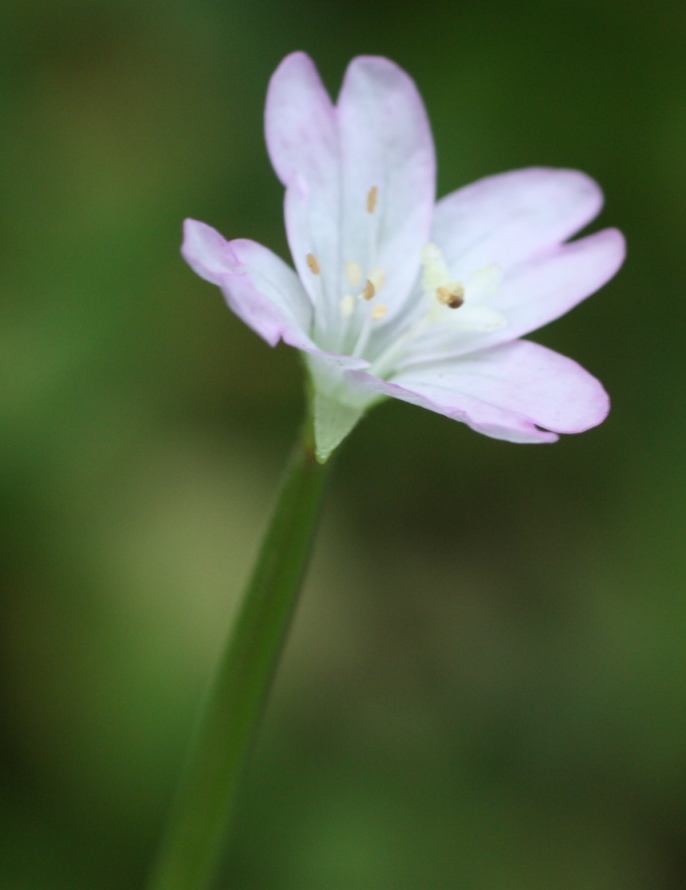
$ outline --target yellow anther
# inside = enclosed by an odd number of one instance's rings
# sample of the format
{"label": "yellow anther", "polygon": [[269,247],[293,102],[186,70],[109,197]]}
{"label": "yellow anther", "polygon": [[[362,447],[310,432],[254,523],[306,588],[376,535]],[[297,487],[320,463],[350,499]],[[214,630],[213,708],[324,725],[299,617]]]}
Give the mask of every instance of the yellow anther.
{"label": "yellow anther", "polygon": [[374,297],[376,291],[373,283],[368,279],[362,292],[363,298],[368,301]]}
{"label": "yellow anther", "polygon": [[315,255],[309,252],[306,257],[306,261],[309,268],[314,275],[319,275],[321,270],[320,269],[319,263]]}
{"label": "yellow anther", "polygon": [[438,302],[451,308],[455,309],[460,307],[464,302],[465,291],[463,285],[456,284],[449,287],[441,286],[437,288],[436,295]]}
{"label": "yellow anther", "polygon": [[380,304],[374,307],[371,312],[371,317],[373,321],[377,321],[381,319],[386,315],[388,310],[386,305]]}
{"label": "yellow anther", "polygon": [[378,188],[375,186],[368,191],[367,198],[366,206],[368,214],[373,214],[375,210],[377,205],[378,193]]}
{"label": "yellow anther", "polygon": [[360,265],[355,260],[351,260],[346,263],[345,270],[346,278],[349,284],[353,286],[357,286],[361,279],[362,273]]}
{"label": "yellow anther", "polygon": [[369,280],[373,285],[377,293],[384,285],[386,277],[386,274],[384,269],[380,267],[375,267],[369,275]]}
{"label": "yellow anther", "polygon": [[356,298],[350,295],[346,295],[340,302],[339,306],[341,315],[343,318],[347,318],[351,316],[354,310],[356,302]]}

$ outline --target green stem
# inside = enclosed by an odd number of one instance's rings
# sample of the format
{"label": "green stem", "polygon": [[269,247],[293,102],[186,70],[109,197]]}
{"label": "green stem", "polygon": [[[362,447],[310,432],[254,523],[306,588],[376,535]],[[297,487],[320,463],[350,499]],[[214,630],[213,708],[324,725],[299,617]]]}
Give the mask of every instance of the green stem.
{"label": "green stem", "polygon": [[147,890],[204,890],[211,887],[220,861],[239,782],[287,632],[305,570],[316,523],[326,469],[315,458],[311,423],[308,423],[289,464],[267,533],[229,638],[227,647],[191,748],[190,755]]}

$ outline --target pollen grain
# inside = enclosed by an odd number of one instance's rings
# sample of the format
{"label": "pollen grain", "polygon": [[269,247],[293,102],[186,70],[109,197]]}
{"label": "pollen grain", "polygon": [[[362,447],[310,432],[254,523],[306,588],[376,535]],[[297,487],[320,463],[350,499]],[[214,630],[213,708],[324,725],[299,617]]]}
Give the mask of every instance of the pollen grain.
{"label": "pollen grain", "polygon": [[352,295],[345,295],[340,302],[339,307],[341,316],[344,318],[349,318],[354,312],[356,300]]}
{"label": "pollen grain", "polygon": [[376,292],[374,285],[369,279],[367,281],[362,292],[363,298],[368,301],[372,299]]}
{"label": "pollen grain", "polygon": [[360,265],[355,260],[346,261],[345,270],[346,278],[349,284],[353,286],[357,286],[361,280],[362,272]]}
{"label": "pollen grain", "polygon": [[438,287],[436,291],[438,302],[453,309],[459,308],[464,302],[464,288],[458,284],[449,288],[444,286]]}
{"label": "pollen grain", "polygon": [[373,285],[377,293],[381,290],[385,283],[386,275],[385,270],[381,267],[375,267],[369,275],[369,279]]}
{"label": "pollen grain", "polygon": [[314,275],[319,275],[321,271],[319,263],[315,255],[309,252],[306,256],[306,261],[309,268]]}

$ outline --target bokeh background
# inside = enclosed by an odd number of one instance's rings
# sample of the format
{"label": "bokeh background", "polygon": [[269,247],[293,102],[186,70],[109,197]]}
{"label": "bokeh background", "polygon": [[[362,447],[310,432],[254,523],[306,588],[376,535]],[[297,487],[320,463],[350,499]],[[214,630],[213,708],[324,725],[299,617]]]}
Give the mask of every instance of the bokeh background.
{"label": "bokeh background", "polygon": [[286,52],[310,51],[334,93],[349,58],[360,53],[388,54],[412,73],[425,97],[438,146],[440,194],[490,173],[535,164],[582,168],[602,183],[608,202],[597,225],[618,225],[627,235],[630,255],[621,274],[595,297],[533,338],[575,358],[605,382],[614,411],[603,427],[552,446],[518,446],[488,440],[447,419],[401,403],[385,404],[363,421],[340,454],[308,583],[245,787],[222,887],[244,890],[672,890],[686,887],[686,8],[680,0],[643,3],[607,0],[3,0],[0,11],[0,494],[2,502],[0,632],[0,889],[12,890],[119,890],[142,887],[199,700],[210,676],[303,409],[301,370],[293,350],[270,349],[227,312],[218,291],[192,275],[177,254],[183,217],[204,219],[230,237],[251,236],[286,256],[279,187],[262,146],[262,109],[268,77]]}

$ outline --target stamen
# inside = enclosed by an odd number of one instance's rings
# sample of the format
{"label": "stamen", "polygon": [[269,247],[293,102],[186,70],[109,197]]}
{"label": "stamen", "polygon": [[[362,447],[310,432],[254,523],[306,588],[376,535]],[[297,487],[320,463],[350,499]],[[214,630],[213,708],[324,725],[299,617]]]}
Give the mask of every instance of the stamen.
{"label": "stamen", "polygon": [[355,307],[356,301],[355,296],[347,295],[339,302],[341,317],[346,318],[350,317],[353,313]]}
{"label": "stamen", "polygon": [[453,309],[458,308],[464,304],[465,292],[463,285],[456,284],[450,287],[441,286],[437,288],[436,293],[438,302]]}
{"label": "stamen", "polygon": [[385,270],[381,267],[375,267],[369,275],[369,280],[373,285],[376,293],[384,286],[386,276]]}
{"label": "stamen", "polygon": [[368,301],[374,297],[376,291],[373,283],[368,279],[362,292],[363,298]]}
{"label": "stamen", "polygon": [[357,286],[361,279],[362,273],[360,265],[355,260],[351,260],[346,263],[345,270],[346,278],[349,284],[353,286]]}
{"label": "stamen", "polygon": [[377,321],[381,319],[386,315],[388,310],[386,306],[382,304],[378,304],[372,309],[371,313],[371,317],[373,321]]}
{"label": "stamen", "polygon": [[306,261],[309,268],[313,274],[319,276],[321,269],[318,261],[314,254],[308,253],[306,257]]}
{"label": "stamen", "polygon": [[369,214],[374,214],[377,204],[378,194],[378,188],[375,186],[369,189],[367,197],[366,207]]}

